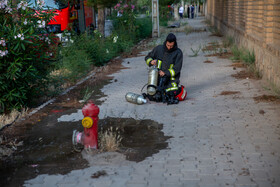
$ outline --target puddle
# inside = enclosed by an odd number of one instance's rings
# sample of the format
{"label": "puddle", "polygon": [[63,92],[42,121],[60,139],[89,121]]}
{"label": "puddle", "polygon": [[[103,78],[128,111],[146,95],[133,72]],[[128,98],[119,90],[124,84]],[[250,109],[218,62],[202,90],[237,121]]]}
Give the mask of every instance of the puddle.
{"label": "puddle", "polygon": [[122,138],[120,151],[126,155],[126,159],[132,161],[136,161],[138,162],[143,160],[147,157],[160,151],[159,150],[167,148],[168,143],[165,141],[171,137],[164,136],[164,134],[161,130],[163,125],[151,120],[136,120],[132,118],[107,118],[105,121],[100,120],[100,124],[103,128],[103,132],[113,126],[113,131],[117,129],[118,133]]}
{"label": "puddle", "polygon": [[[80,121],[78,122],[58,122],[53,119],[45,119],[35,124],[25,124],[25,130],[22,139],[23,143],[14,154],[4,161],[1,161],[0,173],[1,179],[0,186],[22,186],[24,181],[35,177],[40,174],[66,174],[73,170],[89,167],[88,162],[82,158],[82,154],[73,151],[72,140],[72,133],[74,129],[81,131],[84,131]],[[171,137],[166,137],[161,130],[163,125],[151,120],[137,120],[130,118],[108,118],[99,120],[99,133],[109,128],[112,128],[117,131],[122,138],[119,152],[124,154],[127,160],[134,161],[142,161],[147,157],[159,152],[159,150],[167,148],[168,144],[166,140]]]}

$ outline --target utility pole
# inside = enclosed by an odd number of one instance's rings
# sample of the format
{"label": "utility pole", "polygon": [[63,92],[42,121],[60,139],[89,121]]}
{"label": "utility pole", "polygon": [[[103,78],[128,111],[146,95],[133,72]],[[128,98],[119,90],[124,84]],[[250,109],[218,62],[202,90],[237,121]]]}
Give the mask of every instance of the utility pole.
{"label": "utility pole", "polygon": [[160,37],[159,24],[159,11],[158,0],[152,0],[152,22],[153,26],[152,33],[152,37]]}

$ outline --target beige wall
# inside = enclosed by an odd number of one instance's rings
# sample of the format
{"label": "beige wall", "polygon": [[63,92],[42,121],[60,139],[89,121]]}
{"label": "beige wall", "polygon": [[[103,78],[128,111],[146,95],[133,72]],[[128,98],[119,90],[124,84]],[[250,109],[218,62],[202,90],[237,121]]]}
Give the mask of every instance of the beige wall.
{"label": "beige wall", "polygon": [[254,51],[256,56],[256,66],[265,79],[270,81],[280,89],[280,0],[207,0],[206,7],[206,18],[212,21],[212,23],[226,35],[230,35],[235,37],[236,42],[240,45],[245,47],[252,51]]}

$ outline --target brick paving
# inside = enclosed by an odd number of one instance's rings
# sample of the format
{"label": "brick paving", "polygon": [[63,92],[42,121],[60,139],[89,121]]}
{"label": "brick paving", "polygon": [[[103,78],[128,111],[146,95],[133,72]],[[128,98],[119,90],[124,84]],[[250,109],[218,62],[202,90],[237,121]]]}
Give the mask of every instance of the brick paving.
{"label": "brick paving", "polygon": [[[131,186],[172,187],[176,186],[201,187],[233,186],[238,187],[280,187],[280,106],[273,103],[256,103],[253,98],[267,92],[260,86],[260,80],[244,79],[235,79],[231,75],[243,69],[234,70],[231,66],[232,62],[227,59],[222,59],[215,57],[206,57],[201,50],[196,57],[188,57],[193,54],[192,49],[196,49],[211,42],[222,41],[219,37],[210,36],[209,32],[188,33],[177,33],[178,43],[184,54],[184,61],[181,78],[181,83],[186,86],[188,93],[187,100],[176,105],[169,105],[158,103],[150,103],[143,105],[136,105],[126,102],[124,96],[128,91],[139,93],[142,87],[147,81],[147,70],[143,56],[125,59],[122,65],[129,67],[113,75],[118,81],[105,86],[102,91],[107,95],[100,107],[100,119],[108,117],[115,117],[141,119],[150,119],[163,124],[163,131],[166,136],[173,136],[168,141],[168,147],[140,162],[123,161],[115,162],[90,162],[91,167],[80,170],[75,170],[65,175],[40,175],[33,179],[25,181],[25,186],[90,186],[98,187],[116,186]],[[63,121],[73,119],[82,120],[81,110],[68,116],[63,116],[58,120]],[[204,27],[203,18],[188,21],[192,27]],[[96,178],[91,178],[91,174],[102,170],[106,171],[107,175]],[[219,95],[223,91],[239,91],[239,94],[229,95]],[[206,60],[210,60],[215,63],[202,63]],[[265,111],[263,115],[259,110]]]}

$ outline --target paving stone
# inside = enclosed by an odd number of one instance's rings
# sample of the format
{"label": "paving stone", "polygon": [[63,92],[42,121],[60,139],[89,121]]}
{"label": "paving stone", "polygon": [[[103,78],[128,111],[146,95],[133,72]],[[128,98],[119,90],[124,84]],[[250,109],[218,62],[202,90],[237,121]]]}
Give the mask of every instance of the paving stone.
{"label": "paving stone", "polygon": [[272,187],[273,186],[270,181],[256,181],[256,184],[260,187]]}
{"label": "paving stone", "polygon": [[266,172],[267,171],[261,170],[255,170],[249,169],[250,173],[254,178],[254,180],[259,180],[257,181],[262,180],[266,180],[264,181],[268,180],[268,176]]}
{"label": "paving stone", "polygon": [[39,176],[35,178],[25,182],[25,184],[42,184],[46,181],[44,181],[45,177],[46,176],[48,175],[39,175]]}
{"label": "paving stone", "polygon": [[148,183],[148,187],[156,187],[163,186],[162,181],[158,180],[149,180]]}
{"label": "paving stone", "polygon": [[133,183],[138,184],[147,184],[147,182],[144,177],[140,176],[139,177],[133,176],[135,177],[131,177],[126,183],[127,184],[135,184]]}
{"label": "paving stone", "polygon": [[130,181],[126,183],[125,186],[128,187],[145,187],[148,185],[144,183],[139,183],[141,184],[137,183],[133,182],[134,181]]}
{"label": "paving stone", "polygon": [[181,174],[176,174],[168,173],[164,173],[165,181],[169,183],[179,183],[180,177],[181,179],[183,175]]}
{"label": "paving stone", "polygon": [[236,185],[239,186],[256,186],[256,183],[251,180],[253,179],[249,176],[238,176],[237,178]]}
{"label": "paving stone", "polygon": [[191,180],[185,179],[187,180],[183,179],[182,178],[181,182],[184,187],[199,187],[199,180]]}
{"label": "paving stone", "polygon": [[216,175],[215,180],[221,187],[226,186],[234,186],[235,182],[236,182],[236,178],[232,177],[233,176],[220,175],[218,176],[217,177]]}
{"label": "paving stone", "polygon": [[182,169],[181,172],[183,176],[182,179],[187,180],[199,180],[198,173],[199,175],[199,171],[191,171]]}
{"label": "paving stone", "polygon": [[78,177],[74,176],[68,177],[70,176],[66,176],[62,179],[64,180],[59,181],[58,184],[73,184],[77,185],[77,183],[79,179]]}
{"label": "paving stone", "polygon": [[126,181],[127,183],[127,178],[116,178],[118,179],[114,179],[112,182],[112,186],[116,187],[120,187],[125,186]]}
{"label": "paving stone", "polygon": [[217,170],[216,172],[215,167],[211,166],[202,167],[198,166],[200,167],[198,168],[200,173],[198,174],[203,175],[216,175],[217,174]]}
{"label": "paving stone", "polygon": [[26,183],[22,186],[28,187],[32,186],[33,187],[40,187],[45,186],[46,187],[46,184],[42,184],[30,183]]}
{"label": "paving stone", "polygon": [[56,175],[52,176],[49,175],[45,176],[44,181],[43,187],[44,186],[57,186],[57,185],[59,182],[64,180],[64,176],[62,175]]}

